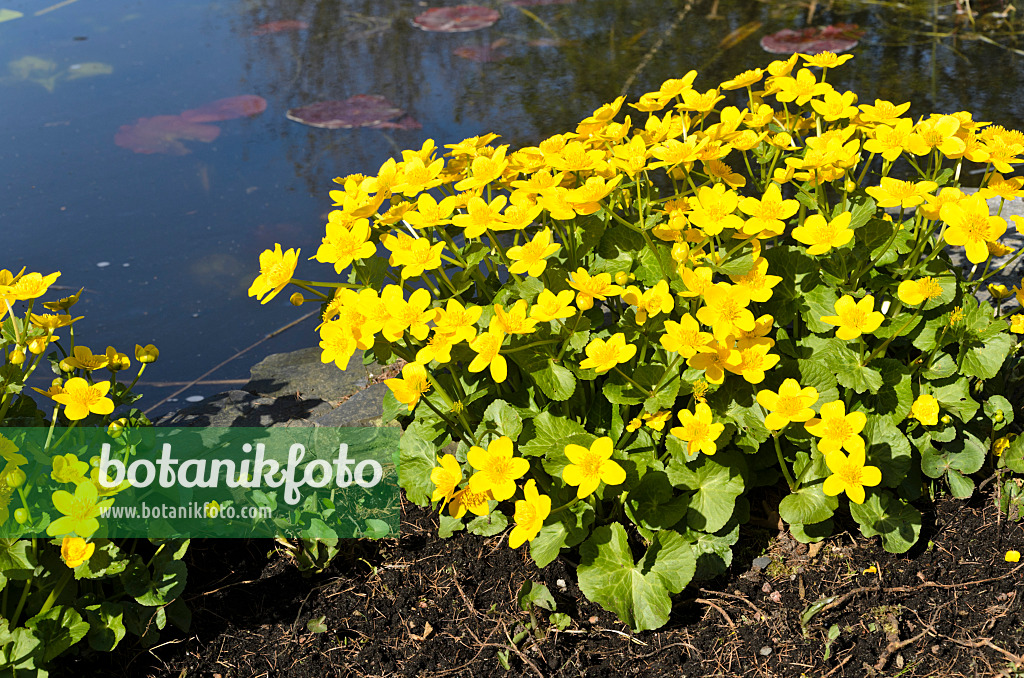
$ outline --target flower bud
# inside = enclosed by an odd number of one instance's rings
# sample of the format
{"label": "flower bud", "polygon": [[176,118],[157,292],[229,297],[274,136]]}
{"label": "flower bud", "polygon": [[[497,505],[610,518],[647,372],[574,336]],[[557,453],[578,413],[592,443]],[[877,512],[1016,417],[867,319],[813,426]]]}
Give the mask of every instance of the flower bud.
{"label": "flower bud", "polygon": [[298,292],[296,292],[289,298],[289,302],[294,306],[298,307],[302,305],[305,300],[302,294]]}
{"label": "flower bud", "polygon": [[5,479],[6,482],[9,487],[14,488],[20,487],[25,481],[27,476],[19,467],[11,470],[6,474]]}
{"label": "flower bud", "polygon": [[9,356],[9,361],[12,365],[19,366],[23,364],[25,360],[26,356],[24,349],[19,346],[14,348],[11,352]]}
{"label": "flower bud", "polygon": [[996,410],[993,416],[993,422],[1000,423],[1004,421],[1004,414],[1002,410]]}
{"label": "flower bud", "polygon": [[63,372],[69,373],[73,371],[74,367],[65,359],[60,361],[58,365],[59,369]]}
{"label": "flower bud", "polygon": [[28,347],[30,352],[36,355],[40,355],[45,351],[48,341],[46,337],[35,337],[29,341]]}
{"label": "flower bud", "polygon": [[624,271],[617,271],[614,277],[616,284],[621,285],[625,285],[629,280],[629,274]]}
{"label": "flower bud", "polygon": [[149,344],[144,347],[140,345],[136,344],[135,351],[135,359],[144,364],[155,362],[159,356],[159,351],[153,344]]}
{"label": "flower bud", "polygon": [[113,421],[108,425],[108,433],[111,437],[116,438],[120,437],[124,429],[129,424],[126,418],[120,418]]}
{"label": "flower bud", "polygon": [[952,423],[952,418],[950,415],[946,414],[947,415],[944,415],[940,418],[940,422],[944,425],[948,425]]}
{"label": "flower bud", "polygon": [[14,515],[16,521],[20,526],[26,523],[29,517],[28,512],[25,508],[19,508],[15,510]]}

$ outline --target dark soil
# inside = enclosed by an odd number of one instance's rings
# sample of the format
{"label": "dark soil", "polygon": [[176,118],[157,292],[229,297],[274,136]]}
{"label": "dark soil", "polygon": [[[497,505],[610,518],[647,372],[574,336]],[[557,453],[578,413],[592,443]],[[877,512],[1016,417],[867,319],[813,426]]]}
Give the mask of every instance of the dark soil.
{"label": "dark soil", "polygon": [[[438,539],[436,514],[405,504],[401,539],[346,542],[345,549],[324,572],[306,578],[268,541],[192,541],[187,601],[194,613],[191,632],[173,637],[166,631],[158,646],[146,651],[126,642],[113,655],[65,658],[53,675],[253,677],[414,676],[899,676],[1024,676],[1024,565],[1004,561],[1008,549],[1024,550],[1024,524],[999,516],[993,497],[976,495],[972,501],[937,498],[918,545],[906,555],[884,553],[878,541],[844,533],[809,548],[774,530],[751,527],[743,534],[729,575],[692,586],[677,598],[669,625],[659,631],[632,634],[613,615],[584,599],[575,581],[575,568],[563,558],[539,572],[522,550],[508,550],[504,535],[486,538],[460,533],[449,539]],[[517,592],[525,580],[545,583],[573,624],[558,632],[538,610],[536,632],[512,642],[532,621],[516,604]],[[822,599],[821,608],[802,628],[801,613]],[[324,632],[312,632],[306,624],[323,616]],[[762,554],[772,560],[763,570],[751,565]],[[831,627],[835,640],[825,644]]]}

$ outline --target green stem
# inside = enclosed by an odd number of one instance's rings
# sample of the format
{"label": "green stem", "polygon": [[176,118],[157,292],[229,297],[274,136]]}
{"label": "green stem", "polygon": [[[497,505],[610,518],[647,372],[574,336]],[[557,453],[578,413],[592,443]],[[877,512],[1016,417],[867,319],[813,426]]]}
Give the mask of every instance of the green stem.
{"label": "green stem", "polygon": [[656,394],[652,391],[650,391],[644,387],[620,370],[617,366],[613,366],[613,370],[633,385],[642,392],[647,394],[648,397],[651,397]]}
{"label": "green stem", "polygon": [[798,482],[792,476],[785,461],[781,450],[781,446],[779,440],[779,432],[772,431],[772,434],[774,446],[779,464],[784,476],[791,491],[796,492],[800,487]]}

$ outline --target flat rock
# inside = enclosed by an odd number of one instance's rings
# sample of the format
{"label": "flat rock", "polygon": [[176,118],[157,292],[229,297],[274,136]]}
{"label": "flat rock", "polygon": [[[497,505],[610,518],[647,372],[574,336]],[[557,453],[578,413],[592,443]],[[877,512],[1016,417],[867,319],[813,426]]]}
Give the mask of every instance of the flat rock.
{"label": "flat rock", "polygon": [[340,406],[321,415],[312,420],[313,426],[342,427],[380,426],[383,412],[383,399],[389,388],[385,384],[377,383],[355,394]]}
{"label": "flat rock", "polygon": [[294,396],[277,398],[268,397],[241,390],[233,390],[212,396],[204,401],[163,417],[154,423],[159,426],[192,427],[264,427],[288,425],[300,425],[305,421],[308,426],[311,418],[324,414],[333,408],[329,403],[319,400],[298,400]]}
{"label": "flat rock", "polygon": [[363,352],[358,349],[349,362],[346,370],[340,370],[332,363],[324,363],[320,361],[321,348],[312,347],[288,353],[270,355],[250,370],[250,381],[244,386],[243,390],[271,397],[298,396],[304,400],[315,399],[331,402],[337,402],[365,388],[369,379],[369,370],[363,364]]}

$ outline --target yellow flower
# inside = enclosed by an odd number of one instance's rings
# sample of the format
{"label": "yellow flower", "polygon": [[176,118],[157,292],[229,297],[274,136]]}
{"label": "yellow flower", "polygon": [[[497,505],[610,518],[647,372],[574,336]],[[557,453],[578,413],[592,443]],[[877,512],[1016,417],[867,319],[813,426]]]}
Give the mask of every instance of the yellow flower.
{"label": "yellow flower", "polygon": [[940,296],[943,291],[933,277],[926,277],[921,279],[904,281],[900,283],[897,289],[897,296],[903,303],[912,306],[916,306],[930,299]]}
{"label": "yellow flower", "polygon": [[381,298],[385,305],[389,308],[391,316],[385,323],[382,332],[383,336],[390,341],[396,341],[401,338],[406,330],[418,340],[423,341],[429,333],[428,323],[434,318],[436,311],[431,305],[430,293],[426,289],[420,288],[413,291],[408,301],[404,300],[402,288],[394,285],[390,285],[384,289]]}
{"label": "yellow flower", "polygon": [[467,454],[468,463],[477,471],[469,480],[469,489],[473,492],[479,494],[489,491],[495,500],[503,501],[512,497],[516,491],[515,480],[519,479],[529,471],[530,465],[528,459],[513,457],[513,443],[509,437],[501,436],[489,444],[487,450],[477,446],[471,447]]}
{"label": "yellow flower", "polygon": [[768,353],[771,347],[767,344],[753,344],[737,349],[739,356],[737,361],[725,364],[725,368],[731,372],[741,375],[748,383],[757,384],[764,380],[766,371],[771,369],[781,360],[778,355]]}
{"label": "yellow flower", "polygon": [[580,367],[584,369],[594,368],[598,374],[603,374],[609,371],[618,364],[627,362],[635,355],[637,350],[636,346],[625,342],[625,335],[617,332],[606,341],[599,338],[592,339],[584,349],[588,357],[580,363]]}
{"label": "yellow flower", "polygon": [[908,416],[916,419],[925,425],[936,425],[938,422],[939,404],[936,398],[929,394],[921,394],[914,402]]}
{"label": "yellow flower", "polygon": [[417,197],[416,210],[407,212],[404,217],[405,221],[414,228],[419,229],[443,225],[451,223],[450,217],[455,207],[455,200],[453,196],[444,197],[439,204],[435,198],[428,193],[423,193]]}
{"label": "yellow flower", "polygon": [[810,420],[805,423],[806,430],[820,439],[818,443],[818,449],[824,454],[842,449],[852,452],[858,452],[863,456],[865,445],[864,439],[859,435],[866,424],[867,418],[863,412],[856,412],[846,413],[844,401],[838,400],[822,404],[819,417]]}
{"label": "yellow flower", "polygon": [[80,345],[74,347],[73,355],[67,357],[64,361],[69,365],[75,368],[90,371],[102,368],[108,366],[108,358],[106,354],[93,354],[89,348]]}
{"label": "yellow flower", "polygon": [[534,332],[538,319],[527,316],[527,302],[521,299],[516,301],[510,309],[506,312],[501,304],[494,304],[494,315],[490,326],[503,334],[525,334]]}
{"label": "yellow flower", "polygon": [[61,556],[68,567],[74,569],[89,559],[95,550],[95,544],[86,541],[79,537],[64,537],[61,546]]}
{"label": "yellow flower", "polygon": [[78,376],[67,381],[63,386],[63,392],[52,397],[54,401],[65,405],[65,416],[70,420],[75,421],[83,419],[91,413],[103,415],[110,414],[114,409],[114,404],[112,400],[105,397],[110,388],[110,381],[104,381],[91,384]]}
{"label": "yellow flower", "polygon": [[584,311],[592,308],[594,299],[605,300],[607,296],[621,294],[622,288],[611,283],[611,274],[607,272],[592,276],[582,267],[570,275],[569,286],[577,291],[576,304],[579,309]]}
{"label": "yellow flower", "polygon": [[449,299],[444,309],[436,308],[434,320],[437,332],[453,333],[456,338],[456,343],[460,341],[471,341],[476,335],[475,323],[479,320],[483,310],[481,306],[471,306],[465,309],[456,299]]}
{"label": "yellow flower", "polygon": [[478,516],[483,516],[489,514],[489,500],[493,499],[489,491],[481,493],[475,493],[468,486],[453,495],[449,504],[449,512],[452,517],[457,518],[461,518],[468,510]]}
{"label": "yellow flower", "polygon": [[824,51],[811,56],[803,54],[798,55],[805,61],[808,66],[819,67],[825,69],[838,67],[853,58],[853,55],[844,55],[840,56],[830,51]]}
{"label": "yellow flower", "polygon": [[667,280],[661,280],[654,287],[642,292],[635,286],[629,286],[622,295],[622,300],[636,308],[635,320],[639,324],[644,324],[648,317],[652,317],[662,313],[670,313],[674,307],[674,299],[670,292]]}
{"label": "yellow flower", "polygon": [[440,363],[447,363],[451,361],[451,350],[453,346],[459,343],[456,334],[452,332],[442,332],[436,329],[427,341],[427,345],[417,351],[415,362],[426,365],[433,361]]}
{"label": "yellow flower", "polygon": [[992,442],[992,451],[995,456],[1000,456],[1011,446],[1011,436],[1003,436]]}
{"label": "yellow flower", "polygon": [[1024,334],[1024,314],[1013,314],[1010,319],[1010,331],[1014,333]]}
{"label": "yellow flower", "polygon": [[825,254],[833,248],[843,246],[853,238],[854,233],[849,227],[853,214],[849,212],[843,212],[829,222],[819,214],[809,215],[802,224],[794,229],[792,234],[795,239],[808,246],[807,253],[811,255]]}
{"label": "yellow flower", "polygon": [[107,366],[110,371],[114,372],[126,369],[131,366],[130,360],[127,355],[118,351],[112,346],[108,346],[105,354],[107,359]]}
{"label": "yellow flower", "polygon": [[1019,551],[1015,550],[1008,550],[1006,553],[1004,558],[1006,562],[1014,563],[1019,562],[1021,555]]}
{"label": "yellow flower", "polygon": [[497,383],[503,383],[507,377],[507,361],[500,353],[500,349],[506,335],[496,330],[490,330],[480,334],[470,342],[470,348],[479,354],[472,361],[468,367],[469,371],[474,373],[482,371],[485,367],[489,367],[492,379]]}
{"label": "yellow flower", "polygon": [[760,390],[756,397],[758,403],[770,412],[765,417],[765,427],[773,431],[784,429],[791,422],[805,423],[814,417],[814,412],[810,407],[818,400],[819,394],[813,386],[802,388],[795,379],[787,378],[780,387],[778,393],[767,390]]}
{"label": "yellow flower", "polygon": [[707,350],[699,352],[687,360],[688,367],[705,371],[704,379],[713,384],[721,384],[724,380],[724,369],[728,366],[736,363],[741,359],[738,351],[726,344],[715,341],[707,346]]}
{"label": "yellow flower", "polygon": [[358,329],[340,321],[331,321],[321,325],[319,329],[320,339],[319,346],[322,350],[321,361],[326,364],[332,362],[341,370],[347,369],[348,363],[359,346],[360,340],[356,333]]}
{"label": "yellow flower", "polygon": [[754,330],[755,319],[748,307],[751,300],[749,289],[744,286],[718,283],[706,290],[704,294],[704,306],[697,310],[696,318],[703,324],[711,327],[716,340],[723,343],[729,335],[735,335],[742,331]]}
{"label": "yellow flower", "polygon": [[502,145],[489,156],[483,155],[478,155],[473,159],[470,169],[470,177],[462,180],[455,184],[455,189],[459,191],[465,191],[483,187],[501,177],[504,171],[508,166],[508,161],[505,157],[508,147],[507,145]]}
{"label": "yellow flower", "polygon": [[837,316],[821,316],[821,321],[830,324],[838,326],[836,333],[837,338],[847,341],[858,338],[863,334],[870,334],[877,330],[885,319],[883,314],[873,310],[874,299],[872,295],[868,295],[856,303],[851,295],[844,295],[834,305]]}
{"label": "yellow flower", "polygon": [[430,383],[427,377],[425,367],[418,363],[408,363],[402,369],[402,378],[391,378],[384,381],[399,402],[407,405],[410,412],[414,409],[423,394],[430,390]]}
{"label": "yellow flower", "polygon": [[696,353],[709,351],[708,346],[714,337],[710,333],[700,332],[700,325],[692,315],[686,312],[678,322],[669,320],[665,321],[665,333],[660,339],[661,345],[668,351],[681,354],[684,359],[692,358]]}
{"label": "yellow flower", "polygon": [[798,72],[796,77],[786,76],[776,77],[773,85],[777,88],[776,99],[780,102],[786,103],[795,101],[798,106],[802,106],[810,101],[814,97],[822,96],[835,90],[828,82],[818,82],[812,72],[806,68],[801,68]]}
{"label": "yellow flower", "polygon": [[799,201],[791,199],[782,200],[780,186],[773,182],[768,186],[760,200],[753,197],[746,197],[740,200],[738,206],[741,211],[750,217],[742,224],[742,232],[748,236],[760,234],[767,236],[782,235],[785,226],[784,221],[794,215],[799,209]]}
{"label": "yellow flower", "polygon": [[687,215],[690,222],[706,234],[712,236],[720,234],[725,228],[739,230],[743,225],[742,218],[734,214],[739,202],[739,198],[736,192],[728,189],[724,183],[717,183],[712,186],[702,186],[698,191],[693,212]]}
{"label": "yellow flower", "polygon": [[822,487],[823,492],[828,496],[835,496],[845,491],[851,502],[862,504],[865,498],[864,486],[870,487],[877,486],[881,481],[881,473],[878,467],[864,465],[866,460],[864,448],[851,451],[849,457],[838,450],[834,450],[825,454],[825,461],[832,474],[825,481]]}
{"label": "yellow flower", "polygon": [[913,132],[913,121],[900,118],[893,127],[882,123],[872,130],[873,137],[867,140],[863,146],[865,151],[882,155],[884,159],[890,162],[895,161],[910,145],[914,144],[916,136]]}
{"label": "yellow flower", "polygon": [[97,519],[101,514],[101,510],[113,505],[113,500],[99,501],[99,494],[95,485],[90,481],[77,484],[74,495],[64,490],[57,490],[52,495],[53,505],[63,516],[51,522],[47,529],[47,534],[51,536],[61,536],[73,533],[80,537],[86,538],[92,535],[100,527]]}
{"label": "yellow flower", "polygon": [[359,260],[374,256],[376,252],[376,246],[370,241],[370,228],[368,219],[358,219],[351,222],[346,222],[333,218],[333,215],[341,213],[335,210],[329,214],[329,221],[326,227],[326,234],[313,259],[321,263],[330,263],[334,265],[336,273],[340,273],[358,259]]}
{"label": "yellow flower", "polygon": [[525,500],[516,500],[514,517],[516,524],[509,534],[508,543],[509,547],[515,549],[528,541],[532,541],[539,533],[551,510],[551,498],[538,493],[535,480],[529,479],[523,487]]}
{"label": "yellow flower", "polygon": [[947,242],[955,246],[964,246],[968,260],[975,264],[985,261],[988,257],[987,243],[997,241],[1006,231],[1006,221],[998,216],[990,216],[987,202],[977,194],[975,194],[955,204],[945,204],[941,207],[940,216],[948,225],[944,235]]}
{"label": "yellow flower", "polygon": [[720,85],[720,89],[727,90],[741,89],[757,83],[762,79],[764,73],[763,69],[752,69],[744,72],[731,79],[724,82]]}
{"label": "yellow flower", "polygon": [[924,203],[926,195],[931,195],[938,186],[936,182],[928,181],[913,182],[900,180],[889,177],[882,177],[879,186],[865,188],[866,192],[876,200],[878,207],[885,208],[895,207],[910,208]]}
{"label": "yellow flower", "polygon": [[594,441],[589,449],[575,444],[565,445],[564,453],[571,463],[563,468],[562,479],[566,484],[578,487],[577,498],[585,498],[597,490],[601,482],[611,485],[618,485],[625,481],[626,473],[619,464],[611,459],[614,451],[612,438],[603,437]]}
{"label": "yellow flower", "polygon": [[691,455],[701,451],[707,455],[714,455],[717,451],[717,446],[715,442],[724,429],[724,424],[713,422],[711,409],[706,403],[698,402],[693,413],[688,410],[682,410],[677,414],[682,425],[671,429],[670,434],[688,443],[688,451]]}
{"label": "yellow flower", "polygon": [[9,284],[9,290],[4,294],[14,301],[19,301],[37,298],[46,293],[50,286],[61,274],[59,271],[46,276],[36,272],[32,272],[21,276]]}
{"label": "yellow flower", "polygon": [[152,344],[148,344],[144,347],[136,343],[134,354],[136,359],[141,363],[146,364],[154,362],[159,358],[159,350]]}
{"label": "yellow flower", "polygon": [[289,249],[283,253],[280,244],[275,244],[275,250],[265,250],[260,256],[260,273],[249,288],[248,296],[255,297],[265,304],[275,297],[290,281],[294,273],[301,250]]}
{"label": "yellow flower", "polygon": [[52,461],[52,467],[51,478],[59,482],[77,484],[86,480],[90,468],[88,463],[78,460],[77,456],[71,453],[55,456]]}
{"label": "yellow flower", "polygon": [[810,100],[812,109],[827,122],[833,122],[843,119],[850,119],[856,116],[859,111],[856,107],[857,95],[849,91],[841,93],[834,91],[825,94],[823,100]]}
{"label": "yellow flower", "polygon": [[999,284],[988,284],[987,289],[990,295],[998,301],[1014,296],[1014,293],[1008,289],[1005,285]]}
{"label": "yellow flower", "polygon": [[430,501],[435,502],[442,500],[441,508],[453,497],[456,488],[463,478],[463,471],[457,459],[452,454],[446,454],[438,460],[439,466],[432,469],[430,476],[431,482],[436,486]]}
{"label": "yellow flower", "polygon": [[657,431],[662,431],[671,418],[672,413],[668,410],[662,410],[652,414],[643,413],[642,417],[644,423],[650,428]]}
{"label": "yellow flower", "polygon": [[467,205],[467,214],[456,214],[452,219],[454,225],[464,229],[465,238],[476,238],[490,229],[500,229],[506,224],[502,218],[501,211],[507,203],[507,198],[503,195],[499,195],[488,203],[483,198],[475,196],[470,199]]}
{"label": "yellow flower", "polygon": [[508,249],[507,255],[514,262],[509,269],[510,273],[519,275],[525,273],[535,278],[540,277],[547,265],[546,259],[556,253],[561,248],[560,244],[551,242],[551,230],[546,228],[536,234],[532,240],[521,246],[515,246]]}
{"label": "yellow flower", "polygon": [[556,295],[544,288],[538,296],[537,300],[530,310],[530,316],[538,321],[543,322],[572,317],[577,312],[571,304],[575,295],[571,290],[562,290]]}
{"label": "yellow flower", "polygon": [[729,276],[733,283],[744,287],[748,290],[751,301],[758,302],[768,302],[772,296],[772,288],[782,281],[782,277],[768,274],[768,261],[762,257],[758,257],[754,260],[752,268],[744,275]]}

